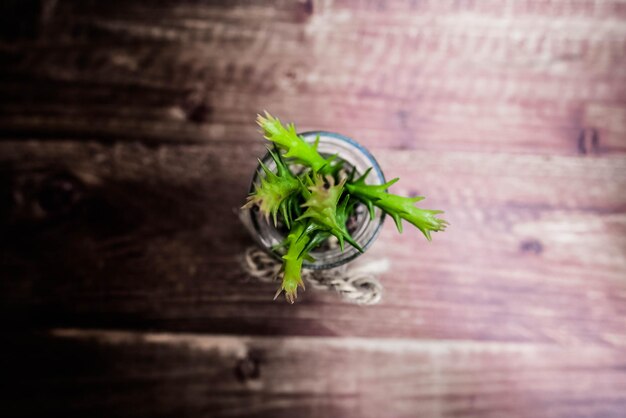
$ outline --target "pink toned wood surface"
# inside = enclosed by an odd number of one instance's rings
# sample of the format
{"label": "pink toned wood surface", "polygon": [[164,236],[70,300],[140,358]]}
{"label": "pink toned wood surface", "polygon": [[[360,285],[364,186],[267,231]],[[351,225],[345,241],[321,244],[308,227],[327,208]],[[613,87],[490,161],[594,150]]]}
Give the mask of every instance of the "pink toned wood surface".
{"label": "pink toned wood surface", "polygon": [[[118,1],[31,0],[0,5],[0,314],[4,323],[2,408],[15,416],[70,415],[97,416],[510,417],[622,417],[626,405],[626,2],[617,0],[475,1]],[[424,206],[444,209],[452,227],[429,243],[409,228],[400,236],[390,221],[363,260],[386,260],[391,268],[380,277],[386,291],[381,304],[369,308],[345,304],[335,295],[308,289],[295,306],[271,300],[276,286],[251,281],[240,268],[240,257],[251,241],[236,218],[257,159],[264,148],[253,119],[264,108],[304,130],[325,129],[349,135],[371,149],[389,178],[401,176],[394,192],[427,195]]]}

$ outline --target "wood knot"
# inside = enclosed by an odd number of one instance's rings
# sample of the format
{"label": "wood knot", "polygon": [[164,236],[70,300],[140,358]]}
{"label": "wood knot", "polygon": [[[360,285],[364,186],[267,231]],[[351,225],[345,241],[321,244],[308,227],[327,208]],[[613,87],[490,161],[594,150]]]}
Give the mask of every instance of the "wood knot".
{"label": "wood knot", "polygon": [[313,0],[301,0],[295,14],[295,21],[298,23],[304,23],[313,15],[314,11],[314,4]]}
{"label": "wood knot", "polygon": [[520,243],[520,251],[525,252],[523,253],[541,254],[543,251],[543,245],[540,241],[533,239],[527,239],[529,240],[525,240]]}
{"label": "wood knot", "polygon": [[251,380],[255,380],[260,378],[261,373],[260,368],[260,359],[258,355],[251,351],[245,358],[239,360],[236,365],[235,370],[235,374],[239,381],[244,382]]}
{"label": "wood knot", "polygon": [[413,189],[409,189],[408,194],[409,197],[416,197],[421,196],[419,190],[412,188]]}
{"label": "wood knot", "polygon": [[197,124],[202,124],[208,122],[214,111],[213,107],[203,95],[196,91],[188,97],[181,106],[187,120]]}
{"label": "wood knot", "polygon": [[597,153],[599,149],[599,134],[596,128],[584,128],[580,130],[577,141],[577,149],[579,154],[584,155],[592,153]]}
{"label": "wood knot", "polygon": [[68,173],[59,173],[44,179],[37,195],[37,201],[42,209],[49,214],[54,214],[65,213],[79,201],[82,195],[83,187],[81,182],[75,177]]}

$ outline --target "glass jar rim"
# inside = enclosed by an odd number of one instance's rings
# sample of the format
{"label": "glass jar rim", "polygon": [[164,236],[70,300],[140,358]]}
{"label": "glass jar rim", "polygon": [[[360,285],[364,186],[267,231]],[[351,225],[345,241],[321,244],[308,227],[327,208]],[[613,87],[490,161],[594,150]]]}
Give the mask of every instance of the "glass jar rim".
{"label": "glass jar rim", "polygon": [[[378,163],[371,153],[363,146],[354,140],[344,135],[327,131],[307,131],[297,134],[310,143],[313,143],[319,135],[320,139],[320,147],[332,146],[333,140],[351,147],[353,153],[358,154],[361,159],[367,161],[368,167],[372,168],[368,178],[370,184],[385,184],[385,177]],[[325,252],[315,254],[316,262],[303,261],[303,268],[314,269],[327,269],[337,267],[353,260],[362,254],[347,243],[344,249],[334,260],[325,262],[319,259]],[[259,213],[249,210],[250,232],[261,248],[276,259],[280,259],[280,255],[271,249],[274,244],[267,241],[271,238],[263,237],[260,222],[266,222]],[[367,233],[364,242],[359,242],[364,251],[370,247],[379,235],[385,216],[384,212],[377,208],[375,219],[371,219],[368,212],[362,226]],[[251,180],[249,192],[252,193],[262,174],[262,168],[258,165]],[[338,156],[350,164],[355,164],[354,158],[351,162],[349,157],[337,151]],[[273,162],[268,151],[261,159],[265,164]],[[371,223],[373,228],[366,231]],[[277,231],[271,224],[270,229]],[[362,172],[367,168],[361,168]]]}

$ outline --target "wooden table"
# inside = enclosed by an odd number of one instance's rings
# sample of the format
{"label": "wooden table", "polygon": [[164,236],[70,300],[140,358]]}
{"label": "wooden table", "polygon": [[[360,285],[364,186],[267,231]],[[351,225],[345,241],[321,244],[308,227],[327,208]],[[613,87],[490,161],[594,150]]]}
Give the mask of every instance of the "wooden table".
{"label": "wooden table", "polygon": [[[622,0],[417,1],[351,0],[286,1],[132,0],[9,0],[0,5],[0,258],[2,334],[2,416],[419,417],[626,417],[626,3]],[[357,139],[376,155],[388,178],[402,177],[394,192],[426,195],[425,207],[444,208],[451,227],[428,244],[415,230],[398,235],[390,221],[366,258],[388,261],[390,268],[381,278],[385,288],[383,303],[369,307],[346,304],[336,295],[307,289],[295,306],[271,299],[276,286],[250,280],[240,268],[240,257],[251,241],[236,217],[257,160],[265,145],[253,121],[264,108],[301,128],[336,131]]]}

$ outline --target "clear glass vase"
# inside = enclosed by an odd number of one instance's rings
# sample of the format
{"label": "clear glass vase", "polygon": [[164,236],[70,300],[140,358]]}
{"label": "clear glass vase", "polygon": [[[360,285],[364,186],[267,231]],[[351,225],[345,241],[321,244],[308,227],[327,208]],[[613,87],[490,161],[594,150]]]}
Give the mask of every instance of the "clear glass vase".
{"label": "clear glass vase", "polygon": [[[367,149],[348,137],[336,133],[321,131],[313,131],[300,134],[308,143],[313,143],[319,134],[320,139],[318,149],[321,154],[326,157],[336,154],[345,161],[344,167],[350,170],[354,167],[358,177],[371,167],[373,167],[366,179],[366,183],[375,185],[385,183],[385,178],[377,162]],[[242,212],[242,220],[259,246],[279,260],[281,255],[271,249],[284,240],[286,232],[277,228],[260,213],[257,208]],[[358,257],[361,253],[346,242],[343,252],[336,243],[330,242],[310,252],[315,261],[305,261],[302,267],[310,269],[326,269],[338,267]],[[372,220],[367,209],[364,205],[357,205],[355,212],[355,217],[351,233],[356,242],[365,250],[372,244],[380,232],[384,219],[384,213],[379,209],[375,207],[375,215]],[[259,165],[256,170],[250,185],[250,192],[254,191],[256,185],[265,174]],[[272,170],[276,167],[269,153],[260,160]]]}

